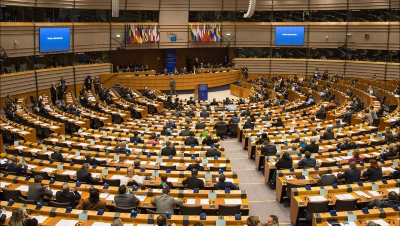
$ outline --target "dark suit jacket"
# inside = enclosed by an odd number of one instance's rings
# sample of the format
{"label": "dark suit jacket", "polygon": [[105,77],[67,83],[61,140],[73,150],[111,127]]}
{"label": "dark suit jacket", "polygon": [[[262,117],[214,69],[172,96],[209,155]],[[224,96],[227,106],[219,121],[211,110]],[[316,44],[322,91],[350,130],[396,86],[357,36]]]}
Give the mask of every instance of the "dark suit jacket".
{"label": "dark suit jacket", "polygon": [[98,180],[93,178],[91,175],[91,173],[87,171],[82,170],[78,170],[77,173],[77,181],[81,181],[80,182],[93,184],[97,182]]}
{"label": "dark suit jacket", "polygon": [[171,155],[175,156],[176,152],[175,148],[173,147],[166,147],[161,150],[161,155],[163,156],[167,156]]}
{"label": "dark suit jacket", "polygon": [[204,171],[204,167],[199,164],[195,163],[197,164],[189,164],[189,166],[185,169],[190,171],[194,169],[195,169],[199,171]]}
{"label": "dark suit jacket", "polygon": [[365,171],[363,173],[363,177],[368,177],[368,180],[372,182],[375,181],[382,180],[383,175],[382,174],[382,168],[380,167],[377,169],[373,168],[369,168]]}
{"label": "dark suit jacket", "polygon": [[271,156],[276,155],[277,151],[276,146],[274,145],[265,145],[267,146],[262,146],[261,149],[261,154],[267,156]]}
{"label": "dark suit jacket", "polygon": [[[127,152],[131,153],[130,152],[130,150],[125,148],[120,148],[116,147],[114,151],[116,152],[114,153],[125,154]],[[96,160],[98,162],[102,162],[100,161]]]}
{"label": "dark suit jacket", "polygon": [[187,188],[192,189],[196,188],[203,189],[204,189],[204,184],[203,180],[199,179],[196,177],[190,177],[186,178],[186,179],[182,181],[182,184],[187,186]]}
{"label": "dark suit jacket", "polygon": [[144,143],[144,139],[143,141],[140,137],[136,137],[134,136],[130,138],[130,142],[133,143],[135,142],[140,143]]}
{"label": "dark suit jacket", "polygon": [[215,148],[211,148],[207,150],[206,153],[206,157],[212,157],[216,156],[221,157],[221,153],[222,152],[218,151],[219,150]]}
{"label": "dark suit jacket", "polygon": [[238,190],[239,188],[231,182],[228,182],[220,183],[219,182],[214,185],[214,190],[226,190],[224,189],[229,188],[231,190]]}
{"label": "dark suit jacket", "polygon": [[308,144],[304,149],[304,150],[303,154],[305,151],[309,151],[311,153],[318,153],[319,149],[319,145],[317,144]]}
{"label": "dark suit jacket", "polygon": [[52,195],[53,195],[51,190],[46,190],[42,185],[38,184],[34,183],[36,184],[29,185],[29,188],[27,194],[27,199],[30,200],[34,200],[43,204],[43,196],[47,196],[52,197]]}
{"label": "dark suit jacket", "polygon": [[171,135],[170,131],[166,130],[162,130],[160,134],[163,136],[170,136]]}
{"label": "dark suit jacket", "polygon": [[66,193],[61,191],[57,191],[56,196],[56,202],[62,203],[66,203],[68,202],[72,204],[70,205],[74,208],[76,205],[75,201],[77,201],[81,199],[81,196],[79,192],[78,191],[72,192],[66,192]]}
{"label": "dark suit jacket", "polygon": [[187,137],[185,140],[185,145],[190,145],[194,144],[195,145],[199,145],[199,143],[197,139],[198,138],[192,137]]}
{"label": "dark suit jacket", "polygon": [[[89,159],[91,160],[85,160],[85,162],[90,163],[88,164],[92,165],[96,164],[97,165],[106,164],[107,161],[105,160],[98,160],[94,158]],[[125,153],[126,153],[126,151],[122,152]]]}
{"label": "dark suit jacket", "polygon": [[61,153],[52,153],[51,155],[51,159],[52,159],[57,162],[65,162],[65,160]]}
{"label": "dark suit jacket", "polygon": [[203,122],[199,122],[201,123],[196,124],[195,129],[205,129],[206,128],[206,124]]}
{"label": "dark suit jacket", "polygon": [[214,139],[209,139],[205,138],[202,142],[203,145],[208,145],[209,146],[214,144],[218,142],[218,140]]}
{"label": "dark suit jacket", "polygon": [[27,168],[28,168],[26,164],[23,168],[22,165],[13,163],[9,163],[7,166],[7,171],[10,172],[16,172],[18,176],[19,175],[24,172],[26,172]]}
{"label": "dark suit jacket", "polygon": [[183,136],[189,136],[190,134],[190,129],[186,129],[188,130],[182,130],[180,134],[178,135]]}
{"label": "dark suit jacket", "polygon": [[332,185],[336,183],[338,184],[342,184],[334,175],[330,174],[326,174],[322,176],[323,177],[319,179],[317,183],[317,186],[327,186]]}
{"label": "dark suit jacket", "polygon": [[292,163],[293,163],[292,159],[284,159],[282,158],[277,161],[279,162],[276,162],[275,167],[278,169],[288,169],[292,168]]}
{"label": "dark suit jacket", "polygon": [[131,194],[119,194],[114,197],[114,199],[115,205],[118,207],[136,207],[136,205],[140,203],[140,201],[135,195]]}
{"label": "dark suit jacket", "polygon": [[298,166],[301,167],[314,167],[316,164],[316,159],[314,158],[305,158],[301,159],[298,163]]}
{"label": "dark suit jacket", "polygon": [[200,117],[209,117],[210,113],[209,115],[209,112],[205,111],[201,111],[200,113]]}
{"label": "dark suit jacket", "polygon": [[321,138],[321,139],[326,140],[334,139],[334,133],[330,132],[325,132]]}
{"label": "dark suit jacket", "polygon": [[339,173],[337,176],[339,180],[340,179],[345,178],[345,183],[348,184],[349,184],[360,181],[361,171],[357,169],[350,169],[344,172],[346,173],[343,174]]}
{"label": "dark suit jacket", "polygon": [[256,124],[252,123],[245,122],[244,127],[243,125],[243,129],[253,128],[256,126],[254,125]]}
{"label": "dark suit jacket", "polygon": [[380,208],[389,208],[395,206],[393,205],[398,205],[399,203],[398,201],[392,200],[393,201],[389,200],[385,202],[383,202],[380,206]]}

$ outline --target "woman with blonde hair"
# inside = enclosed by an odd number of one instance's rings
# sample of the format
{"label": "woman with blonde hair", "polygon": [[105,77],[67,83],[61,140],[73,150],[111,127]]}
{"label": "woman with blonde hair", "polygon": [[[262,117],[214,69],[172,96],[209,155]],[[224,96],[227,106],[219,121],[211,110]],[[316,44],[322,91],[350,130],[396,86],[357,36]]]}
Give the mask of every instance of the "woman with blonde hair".
{"label": "woman with blonde hair", "polygon": [[121,179],[120,185],[130,185],[130,183],[133,184],[139,185],[143,185],[143,178],[135,174],[135,171],[133,167],[128,167],[126,171],[126,176],[122,178]]}
{"label": "woman with blonde hair", "polygon": [[34,218],[26,212],[27,211],[20,208],[16,208],[12,213],[12,215],[8,224],[10,226],[36,226],[38,223],[37,219]]}
{"label": "woman with blonde hair", "polygon": [[256,226],[261,225],[260,222],[260,217],[258,216],[249,216],[246,221],[246,225],[249,226]]}

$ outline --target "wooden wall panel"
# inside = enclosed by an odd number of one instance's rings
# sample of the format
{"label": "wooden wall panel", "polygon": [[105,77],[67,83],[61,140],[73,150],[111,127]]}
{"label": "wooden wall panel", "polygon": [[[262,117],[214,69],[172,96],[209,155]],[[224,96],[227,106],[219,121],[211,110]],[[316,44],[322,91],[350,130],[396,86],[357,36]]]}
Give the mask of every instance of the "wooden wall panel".
{"label": "wooden wall panel", "polygon": [[310,59],[307,61],[308,65],[307,74],[310,75],[318,68],[321,74],[322,73],[327,69],[328,69],[329,75],[332,76],[336,74],[341,75],[344,73],[344,62],[340,60],[322,60]]}
{"label": "wooden wall panel", "polygon": [[27,72],[23,72],[5,75],[0,75],[1,82],[0,83],[0,97],[6,97],[7,94],[13,95],[21,93],[25,93],[35,91],[35,84],[36,84],[34,71],[29,71]]}
{"label": "wooden wall panel", "polygon": [[391,22],[390,25],[389,43],[389,50],[391,50],[398,51],[400,48],[400,22]]}
{"label": "wooden wall panel", "polygon": [[[111,9],[111,0],[95,0],[97,1],[89,0],[75,0],[75,8],[80,9]],[[123,5],[123,1],[120,1],[120,6]]]}
{"label": "wooden wall panel", "polygon": [[147,1],[139,0],[126,0],[126,9],[129,10],[159,10],[159,0],[145,0]]}
{"label": "wooden wall panel", "polygon": [[306,60],[302,59],[286,59],[272,58],[271,61],[271,74],[306,74]]}
{"label": "wooden wall panel", "polygon": [[221,11],[223,7],[223,0],[190,0],[190,6],[189,10],[192,11]]}
{"label": "wooden wall panel", "polygon": [[386,76],[387,80],[399,80],[400,78],[400,64],[398,63],[388,63],[387,65],[387,69]]}
{"label": "wooden wall panel", "polygon": [[74,6],[74,0],[63,0],[59,1],[53,0],[36,0],[36,7],[53,8],[73,8]]}
{"label": "wooden wall panel", "polygon": [[[93,24],[79,23],[74,23],[75,26],[74,31],[74,42],[75,52],[98,51],[109,51],[110,49],[111,38],[110,35],[110,24],[104,23]],[[123,35],[120,36],[124,37]]]}
{"label": "wooden wall panel", "polygon": [[72,66],[70,67],[54,68],[48,69],[36,70],[38,82],[38,84],[39,96],[42,92],[46,95],[50,95],[50,88],[53,83],[57,85],[60,80],[61,76],[62,77],[67,81],[67,84],[69,84],[67,88],[72,88],[71,84],[74,84],[73,75],[73,68]]}
{"label": "wooden wall panel", "polygon": [[241,67],[247,67],[249,71],[250,74],[269,74],[270,60],[270,58],[235,58],[234,61],[236,66]]}
{"label": "wooden wall panel", "polygon": [[315,25],[311,26],[309,26],[309,42],[308,44],[310,48],[336,48],[343,45],[346,37],[346,23],[344,22],[342,23],[332,23],[328,25],[321,23],[315,23]]}
{"label": "wooden wall panel", "polygon": [[347,10],[347,0],[310,0],[310,9],[313,10]]}
{"label": "wooden wall panel", "polygon": [[390,0],[349,0],[349,9],[382,9],[389,8],[389,4]]}
{"label": "wooden wall panel", "polygon": [[[223,0],[224,5],[223,8],[224,11],[247,11],[249,3],[249,1],[247,0]],[[257,9],[257,6],[256,7]]]}
{"label": "wooden wall panel", "polygon": [[277,11],[297,10],[308,10],[308,0],[280,0],[278,1],[274,1],[273,9]]}
{"label": "wooden wall panel", "polygon": [[[348,48],[353,49],[387,49],[388,31],[388,22],[378,22],[373,24],[362,22],[350,22],[348,26],[348,34],[351,34],[351,36],[348,36]],[[370,38],[365,40],[365,34],[369,34]]]}
{"label": "wooden wall panel", "polygon": [[382,78],[385,73],[385,64],[387,63],[375,62],[372,65],[370,62],[352,61],[347,61],[346,66],[346,77],[353,77],[368,78],[372,78],[374,74]]}
{"label": "wooden wall panel", "polygon": [[259,23],[241,23],[237,25],[236,34],[236,41],[235,43],[237,47],[256,47],[261,46],[268,47],[270,46],[271,36],[271,24],[269,23],[264,23],[259,25],[255,25]]}
{"label": "wooden wall panel", "polygon": [[33,41],[34,34],[33,23],[12,23],[0,22],[0,44],[2,48],[4,48],[8,56],[10,57],[27,56],[34,55],[34,39]]}
{"label": "wooden wall panel", "polygon": [[19,6],[30,7],[34,7],[35,5],[35,1],[29,0],[1,0],[0,3],[0,5],[9,6]]}

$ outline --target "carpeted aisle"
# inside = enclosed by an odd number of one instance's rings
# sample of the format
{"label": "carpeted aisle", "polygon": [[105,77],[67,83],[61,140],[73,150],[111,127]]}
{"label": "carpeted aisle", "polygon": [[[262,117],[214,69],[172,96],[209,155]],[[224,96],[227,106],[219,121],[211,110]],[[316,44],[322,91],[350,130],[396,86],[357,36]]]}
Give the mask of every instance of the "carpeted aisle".
{"label": "carpeted aisle", "polygon": [[261,216],[262,223],[265,223],[270,214],[277,215],[279,219],[280,225],[290,225],[290,212],[289,208],[285,208],[282,204],[276,202],[275,195],[275,191],[270,190],[265,184],[263,174],[255,170],[254,164],[253,160],[248,159],[246,151],[242,149],[241,145],[236,138],[229,138],[222,141],[222,144],[225,148],[227,157],[230,158],[232,166],[232,171],[236,171],[238,174],[240,189],[247,191],[250,205],[250,215],[256,215]]}

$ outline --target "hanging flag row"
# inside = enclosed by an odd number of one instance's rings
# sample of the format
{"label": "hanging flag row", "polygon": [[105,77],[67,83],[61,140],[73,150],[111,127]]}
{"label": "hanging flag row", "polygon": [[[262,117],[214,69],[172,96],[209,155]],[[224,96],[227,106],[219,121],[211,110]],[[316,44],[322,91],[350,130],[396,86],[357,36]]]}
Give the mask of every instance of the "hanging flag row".
{"label": "hanging flag row", "polygon": [[159,42],[159,29],[158,25],[148,25],[132,24],[128,24],[126,27],[126,43],[129,44],[136,44],[151,43],[155,43]]}
{"label": "hanging flag row", "polygon": [[190,25],[190,42],[220,42],[221,40],[221,25],[219,24],[197,24],[195,25]]}

